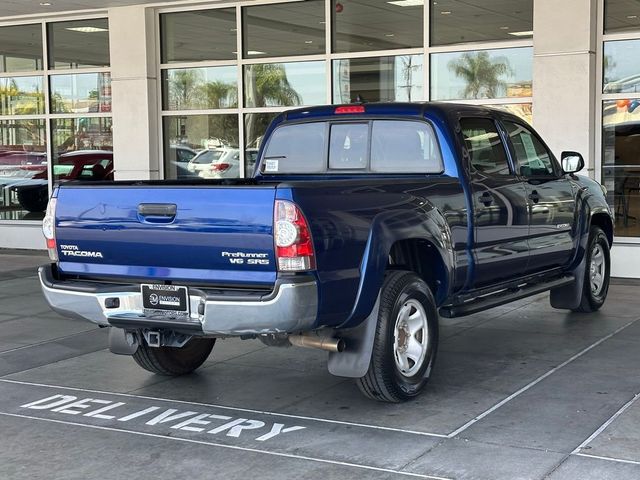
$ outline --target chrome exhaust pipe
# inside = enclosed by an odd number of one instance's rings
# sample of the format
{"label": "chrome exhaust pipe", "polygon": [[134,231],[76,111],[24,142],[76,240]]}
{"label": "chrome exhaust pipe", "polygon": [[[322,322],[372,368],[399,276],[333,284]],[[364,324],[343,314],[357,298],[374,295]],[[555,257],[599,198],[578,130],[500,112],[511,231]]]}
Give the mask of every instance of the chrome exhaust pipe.
{"label": "chrome exhaust pipe", "polygon": [[295,346],[320,349],[331,352],[344,352],[346,345],[343,339],[339,339],[328,337],[324,337],[313,335],[306,335],[303,334],[299,335],[290,335],[288,338],[290,343]]}

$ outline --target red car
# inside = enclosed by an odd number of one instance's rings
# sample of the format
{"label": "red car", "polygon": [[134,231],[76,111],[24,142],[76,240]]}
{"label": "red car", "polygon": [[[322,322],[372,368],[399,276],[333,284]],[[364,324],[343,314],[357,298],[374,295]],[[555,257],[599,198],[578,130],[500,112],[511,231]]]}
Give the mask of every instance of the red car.
{"label": "red car", "polygon": [[[59,155],[53,166],[53,178],[55,183],[72,180],[89,181],[113,180],[113,152],[105,150],[79,150]],[[34,175],[24,176],[11,185],[10,189],[16,192],[19,203],[25,209],[31,212],[40,212],[46,209],[49,197],[48,188],[48,171],[46,165],[27,165],[23,164],[18,167],[22,170],[35,171]]]}

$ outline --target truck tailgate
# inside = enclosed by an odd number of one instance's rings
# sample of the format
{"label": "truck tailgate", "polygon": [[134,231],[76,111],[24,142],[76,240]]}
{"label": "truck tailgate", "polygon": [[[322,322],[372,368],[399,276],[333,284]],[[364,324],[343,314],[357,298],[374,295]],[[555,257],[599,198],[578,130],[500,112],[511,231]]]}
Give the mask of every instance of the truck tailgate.
{"label": "truck tailgate", "polygon": [[170,279],[176,282],[180,281],[233,286],[265,286],[275,283],[276,272],[272,231],[275,185],[239,185],[235,186],[201,185],[195,186],[159,185],[102,185],[92,187],[67,185],[59,189],[56,216],[56,235],[59,258],[59,268],[62,273],[96,277],[125,277],[156,280]]}

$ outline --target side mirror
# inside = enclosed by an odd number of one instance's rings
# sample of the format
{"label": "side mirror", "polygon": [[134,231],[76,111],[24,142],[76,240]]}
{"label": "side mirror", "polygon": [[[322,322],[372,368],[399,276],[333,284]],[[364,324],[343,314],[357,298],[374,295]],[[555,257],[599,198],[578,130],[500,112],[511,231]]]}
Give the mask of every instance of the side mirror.
{"label": "side mirror", "polygon": [[561,155],[561,163],[564,173],[576,173],[583,169],[585,165],[584,160],[581,154],[577,152],[571,151],[564,151]]}

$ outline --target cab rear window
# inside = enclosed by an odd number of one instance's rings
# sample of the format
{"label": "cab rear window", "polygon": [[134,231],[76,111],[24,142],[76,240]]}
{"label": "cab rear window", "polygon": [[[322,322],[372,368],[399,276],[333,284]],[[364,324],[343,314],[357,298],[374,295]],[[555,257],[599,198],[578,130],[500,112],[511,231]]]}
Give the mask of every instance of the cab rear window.
{"label": "cab rear window", "polygon": [[425,122],[413,120],[366,120],[362,121],[318,122],[283,125],[274,131],[270,138],[261,163],[260,169],[263,174],[297,174],[362,172],[369,173],[419,173],[426,174],[443,172],[443,165],[440,151],[432,126]]}

